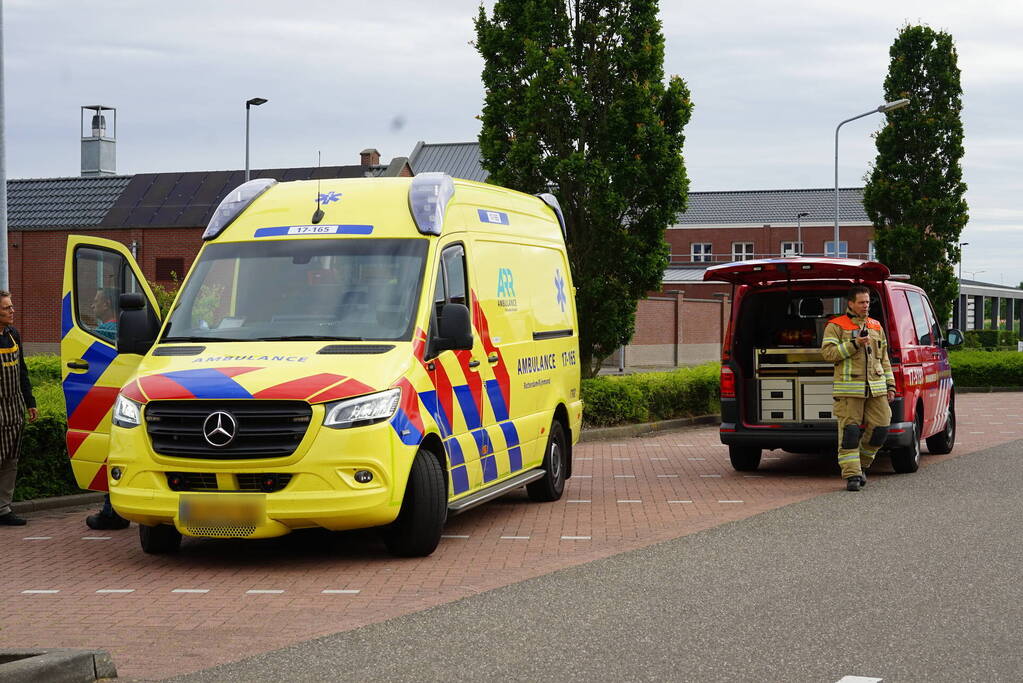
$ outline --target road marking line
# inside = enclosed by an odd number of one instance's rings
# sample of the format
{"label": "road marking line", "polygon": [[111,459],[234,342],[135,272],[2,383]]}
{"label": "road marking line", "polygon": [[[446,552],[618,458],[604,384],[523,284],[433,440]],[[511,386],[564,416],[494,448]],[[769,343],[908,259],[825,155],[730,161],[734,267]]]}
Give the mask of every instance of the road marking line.
{"label": "road marking line", "polygon": [[246,594],[282,594],[286,591],[278,589],[252,589],[246,591]]}
{"label": "road marking line", "polygon": [[880,683],[884,680],[880,678],[854,676],[845,676],[836,683]]}
{"label": "road marking line", "polygon": [[190,594],[205,594],[209,592],[209,589],[172,589],[171,593]]}
{"label": "road marking line", "polygon": [[660,474],[656,476],[659,478],[676,478],[680,475],[674,474]]}
{"label": "road marking line", "polygon": [[666,461],[669,459],[665,457],[651,457],[650,460],[653,461]]}
{"label": "road marking line", "polygon": [[99,589],[95,591],[98,594],[124,594],[131,593],[135,592],[135,589]]}
{"label": "road marking line", "polygon": [[595,458],[591,457],[577,457],[576,460],[592,460]]}
{"label": "road marking line", "polygon": [[705,459],[706,458],[695,457],[691,457],[687,459],[690,461],[704,461]]}
{"label": "road marking line", "polygon": [[590,536],[561,536],[561,540],[590,540],[593,538]]}
{"label": "road marking line", "polygon": [[631,458],[625,457],[613,457],[612,460],[621,461],[626,461],[631,460]]}
{"label": "road marking line", "polygon": [[321,591],[322,594],[359,594],[361,590],[357,589],[326,589]]}
{"label": "road marking line", "polygon": [[60,592],[59,589],[54,590],[52,589],[45,589],[43,590],[35,589],[21,591],[22,594],[55,594]]}
{"label": "road marking line", "polygon": [[705,478],[719,478],[723,475],[717,474],[701,474],[700,477]]}
{"label": "road marking line", "polygon": [[589,499],[570,499],[572,500],[567,500],[567,503],[590,503],[593,501]]}
{"label": "road marking line", "polygon": [[22,539],[24,540],[50,540],[53,538],[49,536],[34,536],[32,537],[26,537]]}
{"label": "road marking line", "polygon": [[693,447],[693,444],[676,444],[676,446],[683,447]]}
{"label": "road marking line", "polygon": [[626,475],[622,474],[624,475],[614,475],[614,478],[635,478],[635,475]]}
{"label": "road marking line", "polygon": [[983,434],[986,432],[980,431],[971,431],[970,434]]}
{"label": "road marking line", "polygon": [[93,536],[85,536],[87,537],[82,537],[82,540],[109,540],[113,537]]}
{"label": "road marking line", "polygon": [[531,536],[501,536],[500,539],[503,540],[529,540]]}
{"label": "road marking line", "polygon": [[721,504],[735,504],[744,503],[744,501],[740,500],[718,500],[717,502]]}
{"label": "road marking line", "polygon": [[1005,423],[1001,422],[989,422],[990,425],[1002,425]]}
{"label": "road marking line", "polygon": [[631,503],[642,503],[642,500],[634,499],[620,499],[616,501],[616,502],[620,504]]}
{"label": "road marking line", "polygon": [[572,478],[592,478],[592,475],[584,475],[574,474],[573,473]]}
{"label": "road marking line", "polygon": [[667,502],[670,504],[690,504],[694,502],[691,500],[668,500]]}
{"label": "road marking line", "polygon": [[468,535],[460,535],[456,534],[444,535],[442,533],[441,538],[458,539],[467,539],[471,537]]}

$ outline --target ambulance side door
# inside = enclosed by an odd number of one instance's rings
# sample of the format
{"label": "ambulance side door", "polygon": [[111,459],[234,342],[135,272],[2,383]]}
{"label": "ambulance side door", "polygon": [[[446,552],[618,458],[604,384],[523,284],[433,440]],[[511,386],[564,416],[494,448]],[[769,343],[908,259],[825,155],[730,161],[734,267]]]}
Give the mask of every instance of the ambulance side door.
{"label": "ambulance side door", "polygon": [[143,355],[135,353],[117,353],[117,328],[120,310],[119,300],[122,293],[142,293],[154,314],[160,318],[156,300],[132,255],[123,244],[111,240],[71,235],[68,239],[65,260],[61,321],[61,344],[62,386],[66,404],[68,430],[66,440],[73,471],[80,488],[107,491],[106,465],[111,425],[111,411],[119,391],[134,375]]}

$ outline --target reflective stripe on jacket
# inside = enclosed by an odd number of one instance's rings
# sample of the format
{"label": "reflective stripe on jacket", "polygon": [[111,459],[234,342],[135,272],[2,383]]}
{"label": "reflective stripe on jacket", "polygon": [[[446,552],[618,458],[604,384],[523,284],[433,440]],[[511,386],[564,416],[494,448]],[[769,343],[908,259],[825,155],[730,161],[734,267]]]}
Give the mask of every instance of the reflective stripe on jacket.
{"label": "reflective stripe on jacket", "polygon": [[[881,323],[871,318],[858,318],[848,311],[845,315],[832,319],[825,328],[822,344],[821,353],[824,359],[835,364],[833,396],[882,396],[896,387],[888,355],[886,338]],[[864,327],[868,333],[868,345],[858,347],[853,340]]]}

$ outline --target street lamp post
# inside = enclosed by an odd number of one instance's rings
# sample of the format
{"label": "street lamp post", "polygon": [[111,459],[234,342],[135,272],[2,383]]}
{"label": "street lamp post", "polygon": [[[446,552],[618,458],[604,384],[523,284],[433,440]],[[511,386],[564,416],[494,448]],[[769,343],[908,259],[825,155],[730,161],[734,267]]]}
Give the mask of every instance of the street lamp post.
{"label": "street lamp post", "polygon": [[808,212],[800,212],[796,214],[797,222],[797,255],[802,256],[803,252],[803,248],[801,236],[801,218],[810,216]]}
{"label": "street lamp post", "polygon": [[959,245],[960,249],[959,262],[959,280],[962,281],[962,247],[970,245],[968,242],[960,242]]}
{"label": "street lamp post", "polygon": [[844,124],[875,113],[885,113],[905,106],[909,104],[909,99],[901,99],[890,102],[887,102],[869,111],[842,121],[836,128],[835,139],[835,213],[834,236],[834,255],[837,259],[840,253],[839,242],[839,193],[838,170],[838,148],[839,130]]}
{"label": "street lamp post", "polygon": [[246,101],[246,127],[245,150],[245,179],[247,182],[250,178],[249,149],[250,129],[250,110],[251,106],[259,106],[269,101],[264,98],[256,97]]}

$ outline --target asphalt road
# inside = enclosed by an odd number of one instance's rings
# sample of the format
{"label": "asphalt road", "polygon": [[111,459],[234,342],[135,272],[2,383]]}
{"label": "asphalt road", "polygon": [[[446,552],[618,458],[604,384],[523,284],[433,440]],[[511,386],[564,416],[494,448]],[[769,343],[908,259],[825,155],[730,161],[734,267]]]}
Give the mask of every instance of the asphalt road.
{"label": "asphalt road", "polygon": [[240,681],[613,680],[836,682],[848,675],[893,682],[1019,681],[1023,676],[1023,564],[1023,440],[932,465],[914,475],[874,478],[862,493],[840,491],[695,534],[551,574],[379,624],[322,638],[172,680],[181,682]]}

